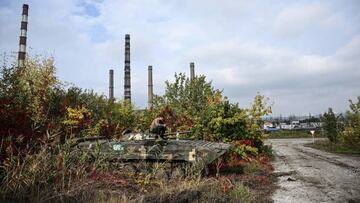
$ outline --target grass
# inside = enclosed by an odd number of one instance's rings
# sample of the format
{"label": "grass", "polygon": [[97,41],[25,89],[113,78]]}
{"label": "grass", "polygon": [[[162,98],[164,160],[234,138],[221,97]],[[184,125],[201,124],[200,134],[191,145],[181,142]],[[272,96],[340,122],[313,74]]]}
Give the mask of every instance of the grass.
{"label": "grass", "polygon": [[[267,138],[271,139],[280,138],[311,138],[312,136],[309,131],[299,130],[279,130],[281,131],[276,131],[266,134]],[[315,137],[323,137],[320,131],[316,131],[315,133]]]}
{"label": "grass", "polygon": [[167,164],[153,164],[149,173],[136,173],[119,170],[119,165],[107,161],[101,157],[96,157],[94,161],[89,162],[89,153],[74,153],[73,149],[66,145],[52,148],[46,145],[37,153],[9,157],[1,168],[3,172],[0,187],[0,202],[101,202],[105,203],[120,202],[190,202],[194,201],[203,202],[271,202],[270,196],[275,189],[275,180],[271,175],[272,169],[267,155],[253,157],[239,166],[237,172],[222,173],[218,177],[214,173],[206,178],[199,173],[191,173],[172,178],[160,175],[164,171]]}
{"label": "grass", "polygon": [[91,192],[92,196],[86,196],[85,193],[74,198],[75,199],[81,202],[101,202],[105,203],[118,202],[191,202],[195,201],[200,202],[254,202],[256,197],[252,190],[247,186],[246,186],[240,181],[233,178],[223,177],[217,179],[212,177],[210,178],[191,178],[189,177],[184,179],[160,180],[152,180],[152,183],[147,187],[151,187],[151,190],[145,191],[136,191],[134,190],[124,193],[122,188],[118,188],[111,190],[109,188],[97,189],[92,188],[91,190],[87,189],[87,193]]}
{"label": "grass", "polygon": [[320,150],[334,153],[349,154],[360,154],[360,148],[359,146],[355,148],[356,147],[349,146],[339,143],[333,143],[328,140],[318,140],[313,143],[315,144],[311,143],[304,145],[310,147]]}

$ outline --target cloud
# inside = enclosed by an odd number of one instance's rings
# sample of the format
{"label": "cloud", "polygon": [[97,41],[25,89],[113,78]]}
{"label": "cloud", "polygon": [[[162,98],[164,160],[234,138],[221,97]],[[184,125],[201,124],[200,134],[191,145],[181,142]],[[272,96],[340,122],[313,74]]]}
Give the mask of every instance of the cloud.
{"label": "cloud", "polygon": [[[172,80],[174,72],[189,72],[189,62],[195,61],[196,73],[205,75],[233,101],[238,102],[243,106],[247,106],[258,91],[267,95],[275,102],[275,114],[280,114],[309,112],[318,113],[324,111],[329,105],[342,111],[347,107],[347,99],[358,95],[359,89],[360,30],[358,24],[359,16],[356,12],[356,2],[347,1],[339,5],[332,2],[304,2],[296,4],[280,1],[282,3],[226,0],[220,4],[214,0],[182,1],[142,0],[106,0],[102,1],[82,0],[63,0],[41,1],[30,0],[28,43],[30,53],[54,55],[60,79],[71,82],[80,87],[93,89],[97,92],[106,94],[108,89],[108,69],[115,69],[115,97],[122,98],[123,90],[124,34],[131,33],[132,88],[133,100],[140,107],[146,106],[147,80],[147,65],[153,65],[155,94],[164,93],[164,80]],[[0,51],[17,52],[21,7],[20,2],[5,0],[0,5]]]}
{"label": "cloud", "polygon": [[320,102],[327,107],[332,105],[342,97],[343,101],[336,104],[336,109],[348,101],[346,99],[356,96],[360,90],[360,72],[358,66],[360,59],[360,49],[359,36],[355,36],[348,44],[338,49],[333,55],[326,56],[316,55],[308,55],[285,49],[265,46],[257,43],[244,43],[245,39],[234,39],[207,45],[199,48],[188,54],[197,57],[200,65],[207,68],[203,73],[213,80],[217,87],[224,89],[229,98],[236,98],[235,101],[247,101],[241,105],[248,105],[251,99],[258,91],[266,94],[275,100],[275,108],[279,113],[286,102],[289,110],[292,102],[297,103],[292,109],[295,114],[304,111],[305,107],[302,103],[307,98],[311,98],[307,103],[306,107],[317,113],[322,112],[315,110]]}
{"label": "cloud", "polygon": [[279,14],[275,18],[273,23],[274,31],[278,34],[283,36],[300,35],[310,29],[315,29],[319,26],[325,28],[330,27],[337,26],[341,19],[335,14],[331,14],[331,11],[328,5],[318,2],[307,4],[298,4],[292,5],[281,10]]}

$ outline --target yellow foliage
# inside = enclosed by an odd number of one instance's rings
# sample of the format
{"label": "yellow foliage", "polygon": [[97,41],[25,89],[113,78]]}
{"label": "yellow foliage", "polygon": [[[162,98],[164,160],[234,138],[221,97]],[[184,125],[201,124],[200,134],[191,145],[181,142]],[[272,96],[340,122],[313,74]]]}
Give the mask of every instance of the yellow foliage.
{"label": "yellow foliage", "polygon": [[83,122],[85,119],[90,118],[92,114],[91,113],[87,108],[83,107],[79,108],[79,107],[74,108],[68,107],[67,110],[67,119],[63,121],[63,124],[71,126],[76,126]]}

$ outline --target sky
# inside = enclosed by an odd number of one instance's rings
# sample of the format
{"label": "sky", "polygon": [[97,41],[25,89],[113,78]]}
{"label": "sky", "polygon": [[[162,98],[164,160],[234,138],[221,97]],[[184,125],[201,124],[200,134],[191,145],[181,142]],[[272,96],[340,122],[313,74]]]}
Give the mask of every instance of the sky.
{"label": "sky", "polygon": [[154,94],[163,95],[166,80],[173,81],[175,72],[183,72],[189,75],[189,63],[194,62],[196,75],[204,75],[233,102],[237,102],[242,107],[249,107],[255,95],[259,93],[270,98],[274,116],[319,114],[332,107],[336,113],[348,110],[349,99],[355,100],[360,93],[360,1],[356,0],[289,1],[283,0],[262,1],[254,0],[92,0],[0,0],[0,52],[12,55],[18,51],[22,3],[29,3],[28,50],[30,55],[54,56],[59,79],[87,89],[92,89],[100,94],[108,95],[108,79],[109,69],[114,69],[115,85],[115,97],[119,99],[123,98],[124,40],[125,34],[131,34],[131,69],[132,101],[140,108],[145,108],[147,101],[147,65],[153,65]]}

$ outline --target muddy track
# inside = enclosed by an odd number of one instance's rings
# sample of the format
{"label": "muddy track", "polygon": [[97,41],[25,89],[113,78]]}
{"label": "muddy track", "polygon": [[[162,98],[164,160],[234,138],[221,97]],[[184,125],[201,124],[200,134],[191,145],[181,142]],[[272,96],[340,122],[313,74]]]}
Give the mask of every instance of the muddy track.
{"label": "muddy track", "polygon": [[273,163],[275,170],[274,174],[278,176],[280,188],[275,193],[273,197],[275,202],[360,202],[360,156],[352,156],[342,155],[324,152],[304,146],[304,144],[311,142],[311,139],[304,139],[274,139],[268,140],[268,144],[272,144],[275,155],[275,160]]}
{"label": "muddy track", "polygon": [[302,153],[307,155],[315,159],[319,159],[336,165],[342,167],[346,169],[350,169],[351,170],[355,173],[360,173],[360,169],[359,167],[355,167],[351,165],[349,165],[343,162],[324,156],[307,151],[297,147],[296,150],[297,150]]}

